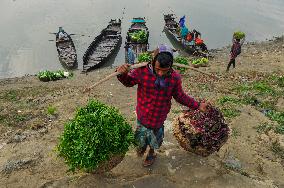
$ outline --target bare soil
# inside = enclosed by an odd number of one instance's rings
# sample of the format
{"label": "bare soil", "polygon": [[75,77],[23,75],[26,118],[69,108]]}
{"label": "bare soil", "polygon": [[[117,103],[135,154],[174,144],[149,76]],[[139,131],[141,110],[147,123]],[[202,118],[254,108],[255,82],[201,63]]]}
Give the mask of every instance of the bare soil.
{"label": "bare soil", "polygon": [[[233,117],[225,117],[232,131],[230,138],[220,151],[206,158],[184,151],[178,144],[172,134],[171,123],[176,116],[181,113],[183,108],[173,100],[172,110],[165,123],[165,142],[158,152],[158,156],[154,165],[148,168],[142,167],[142,158],[137,157],[134,148],[130,149],[122,162],[110,172],[99,175],[80,172],[74,174],[67,172],[68,168],[62,159],[57,157],[54,149],[58,143],[58,139],[64,128],[64,123],[73,118],[77,107],[86,105],[89,99],[94,98],[100,100],[109,105],[116,106],[135,128],[136,87],[126,89],[115,77],[93,89],[90,94],[82,94],[83,89],[113,72],[110,67],[89,72],[87,76],[77,71],[73,78],[50,82],[40,82],[36,76],[31,76],[0,80],[0,187],[61,187],[156,187],[208,187],[212,188],[227,187],[240,187],[244,188],[259,187],[284,187],[284,136],[271,129],[262,130],[260,126],[264,123],[274,126],[278,126],[276,122],[269,119],[257,106],[240,104],[235,106],[238,114]],[[183,85],[186,92],[197,98],[204,98],[219,106],[218,99],[223,96],[239,96],[238,91],[233,89],[235,85],[249,83],[266,78],[274,74],[278,76],[284,75],[284,45],[283,36],[269,41],[245,44],[242,49],[242,53],[237,59],[236,68],[229,72],[225,71],[229,58],[229,46],[213,51],[214,57],[208,67],[202,67],[198,69],[220,76],[219,81],[191,70],[186,71],[183,75]],[[262,100],[275,107],[279,112],[283,111],[283,93],[276,95],[268,95],[260,96]]]}

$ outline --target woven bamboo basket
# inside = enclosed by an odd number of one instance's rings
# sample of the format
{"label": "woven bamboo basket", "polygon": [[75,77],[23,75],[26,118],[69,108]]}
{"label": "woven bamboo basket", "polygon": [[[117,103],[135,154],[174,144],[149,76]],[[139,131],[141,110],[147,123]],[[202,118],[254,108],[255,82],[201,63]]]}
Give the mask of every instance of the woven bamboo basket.
{"label": "woven bamboo basket", "polygon": [[[217,151],[225,144],[228,139],[229,135],[229,127],[225,124],[223,119],[217,121],[216,124],[211,127],[211,131],[207,126],[206,130],[202,130],[198,127],[194,126],[194,121],[197,121],[192,119],[184,113],[175,118],[173,125],[173,133],[182,148],[188,151],[204,157],[206,157]],[[217,138],[210,139],[210,134],[218,135]],[[202,118],[206,117],[206,113],[200,116]],[[203,143],[206,136],[206,144]],[[218,118],[223,118],[223,116],[219,116]],[[203,113],[198,111],[197,113]]]}
{"label": "woven bamboo basket", "polygon": [[91,173],[97,174],[101,174],[109,171],[116,167],[117,165],[121,163],[121,162],[124,158],[125,154],[123,155],[116,155],[112,156],[109,160],[104,162],[100,164],[99,165],[96,170],[95,170]]}

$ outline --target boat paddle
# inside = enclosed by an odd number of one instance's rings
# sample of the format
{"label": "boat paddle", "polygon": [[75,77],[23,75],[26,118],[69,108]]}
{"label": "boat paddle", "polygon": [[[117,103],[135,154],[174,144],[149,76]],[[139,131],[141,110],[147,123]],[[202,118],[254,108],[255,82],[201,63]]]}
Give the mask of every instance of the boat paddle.
{"label": "boat paddle", "polygon": [[[91,89],[104,82],[112,78],[113,77],[117,76],[121,73],[117,72],[114,72],[103,79],[88,87],[84,89],[83,93],[90,92]],[[177,63],[173,63],[173,66],[181,67],[183,68],[187,68],[198,72],[203,74],[207,75],[216,79],[220,79],[215,75],[213,75],[197,69],[189,66],[187,65],[185,65]],[[130,69],[134,69],[146,66],[149,63],[147,62],[142,62],[144,63],[135,64],[130,66]]]}

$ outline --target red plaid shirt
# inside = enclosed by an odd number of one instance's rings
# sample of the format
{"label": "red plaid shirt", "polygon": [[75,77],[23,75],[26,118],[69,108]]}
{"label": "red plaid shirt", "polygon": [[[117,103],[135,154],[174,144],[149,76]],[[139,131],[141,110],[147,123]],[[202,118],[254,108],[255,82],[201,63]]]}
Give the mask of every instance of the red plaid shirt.
{"label": "red plaid shirt", "polygon": [[131,71],[127,74],[119,75],[118,80],[127,87],[131,87],[137,84],[138,85],[137,94],[137,104],[136,108],[137,118],[139,122],[148,128],[156,129],[161,127],[166,119],[171,107],[171,102],[172,96],[179,103],[188,107],[192,109],[196,109],[199,107],[199,103],[185,93],[182,88],[181,76],[174,70],[169,76],[165,78],[165,82],[168,86],[164,88],[158,88],[155,84],[156,77],[149,66],[145,67],[139,68]]}

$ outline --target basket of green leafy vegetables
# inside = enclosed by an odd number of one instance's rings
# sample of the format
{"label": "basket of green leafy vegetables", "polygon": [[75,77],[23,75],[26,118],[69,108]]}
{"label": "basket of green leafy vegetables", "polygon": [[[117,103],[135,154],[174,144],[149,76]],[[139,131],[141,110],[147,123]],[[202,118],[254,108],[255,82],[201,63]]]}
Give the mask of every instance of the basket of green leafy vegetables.
{"label": "basket of green leafy vegetables", "polygon": [[235,33],[234,31],[233,37],[236,39],[241,39],[245,37],[245,33],[241,31],[236,31]]}
{"label": "basket of green leafy vegetables", "polygon": [[152,56],[151,53],[147,52],[143,52],[145,53],[140,53],[138,56],[138,62],[150,62],[152,60]]}
{"label": "basket of green leafy vegetables", "polygon": [[[174,57],[174,62],[179,64],[188,65],[188,59],[185,57],[179,56],[175,58]],[[184,73],[186,69],[186,68],[181,67],[173,66],[174,68],[180,71],[180,73]]]}
{"label": "basket of green leafy vegetables", "polygon": [[209,61],[208,58],[203,58],[205,57],[197,59],[196,59],[191,62],[193,67],[197,68],[202,66],[203,67],[207,66]]}
{"label": "basket of green leafy vegetables", "polygon": [[60,138],[59,143],[57,147],[59,155],[64,158],[66,163],[71,171],[82,170],[86,172],[99,173],[109,171],[122,161],[129,147],[134,141],[134,137],[132,128],[116,108],[108,106],[97,100],[91,100],[86,106],[78,109],[74,119],[65,124],[64,131]]}
{"label": "basket of green leafy vegetables", "polygon": [[147,36],[148,38],[146,31],[144,30],[140,30],[138,31],[134,31],[136,32],[129,33],[131,41],[134,42],[143,43],[147,41]]}
{"label": "basket of green leafy vegetables", "polygon": [[38,79],[45,82],[59,80],[65,78],[72,77],[73,75],[73,73],[64,71],[62,70],[54,71],[50,71],[46,70],[44,71],[40,71],[37,75]]}

